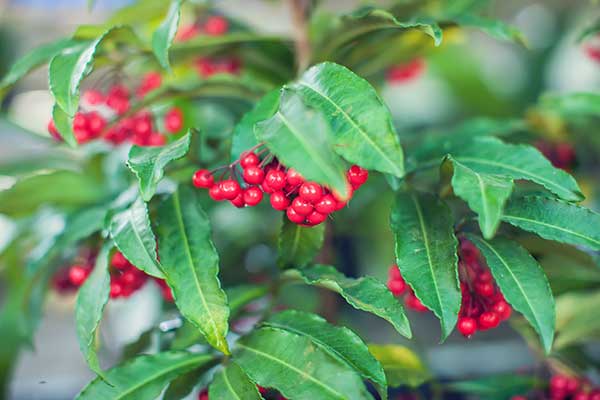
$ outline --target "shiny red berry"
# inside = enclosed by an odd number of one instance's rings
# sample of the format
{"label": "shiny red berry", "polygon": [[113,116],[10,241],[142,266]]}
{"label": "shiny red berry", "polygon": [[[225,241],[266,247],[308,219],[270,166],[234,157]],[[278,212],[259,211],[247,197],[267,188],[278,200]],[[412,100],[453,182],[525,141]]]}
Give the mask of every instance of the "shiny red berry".
{"label": "shiny red berry", "polygon": [[110,285],[110,297],[113,298],[120,297],[123,293],[123,287],[121,283],[117,281],[111,280]]}
{"label": "shiny red berry", "polygon": [[355,188],[359,187],[367,181],[368,177],[368,170],[364,169],[357,165],[352,165],[347,173],[347,178],[351,185]]}
{"label": "shiny red berry", "polygon": [[210,16],[206,21],[203,26],[203,31],[208,35],[215,36],[219,36],[224,34],[228,31],[229,25],[228,21],[224,18],[220,16]]}
{"label": "shiny red berry", "polygon": [[397,265],[395,264],[393,264],[388,270],[388,276],[390,280],[396,280],[403,279],[403,278],[399,269]]}
{"label": "shiny red berry", "polygon": [[466,317],[460,317],[457,325],[458,329],[463,336],[468,337],[472,335],[476,332],[477,328],[477,322],[474,318]]}
{"label": "shiny red berry", "polygon": [[500,320],[499,315],[492,311],[488,311],[481,314],[478,319],[478,324],[479,328],[483,330],[488,329],[494,328],[498,326],[500,322]]}
{"label": "shiny red berry", "polygon": [[323,196],[323,191],[322,186],[314,182],[306,182],[301,185],[298,193],[300,197],[307,201],[311,203],[315,203],[321,200]]}
{"label": "shiny red berry", "polygon": [[479,282],[475,283],[475,289],[478,294],[484,297],[490,297],[494,294],[495,290],[494,285],[490,282]]}
{"label": "shiny red berry", "polygon": [[509,318],[512,312],[512,308],[511,307],[506,301],[502,300],[495,302],[491,310],[498,314],[501,320],[505,320]]}
{"label": "shiny red berry", "polygon": [[86,131],[87,129],[87,120],[86,115],[80,112],[79,112],[75,114],[75,115],[72,122],[72,127],[74,131]]}
{"label": "shiny red berry", "polygon": [[240,161],[240,165],[245,169],[251,166],[256,166],[259,164],[260,160],[258,156],[253,152],[246,152],[241,154]]}
{"label": "shiny red berry", "polygon": [[200,169],[195,172],[193,176],[193,185],[198,188],[211,188],[214,184],[214,178],[211,172],[205,169]]}
{"label": "shiny red berry", "polygon": [[146,145],[149,146],[162,146],[166,144],[166,140],[165,136],[159,133],[152,133],[147,139]]}
{"label": "shiny red berry", "polygon": [[567,377],[566,390],[569,393],[573,393],[577,391],[580,387],[581,383],[579,379],[577,377],[569,376],[571,377]]}
{"label": "shiny red berry", "polygon": [[295,212],[301,215],[305,216],[309,214],[313,211],[313,205],[309,202],[305,200],[300,197],[296,197],[292,202],[291,204],[291,208],[293,208]]}
{"label": "shiny red berry", "polygon": [[200,392],[198,396],[198,400],[209,400],[208,390],[204,390]]}
{"label": "shiny red berry", "polygon": [[336,210],[337,204],[336,200],[334,198],[331,194],[325,194],[315,205],[315,209],[319,212],[324,214],[328,214],[333,212]]}
{"label": "shiny red berry", "polygon": [[122,270],[129,268],[131,265],[130,263],[124,256],[120,251],[116,251],[113,255],[111,259],[111,266],[112,266],[117,269]]}
{"label": "shiny red berry", "polygon": [[406,282],[402,279],[389,279],[387,283],[388,288],[394,296],[399,296],[404,293],[407,287]]}
{"label": "shiny red berry", "polygon": [[290,200],[286,197],[284,193],[280,191],[276,191],[278,192],[273,192],[270,196],[270,203],[272,207],[276,210],[282,211],[286,209],[289,205],[290,204]]}
{"label": "shiny red berry", "polygon": [[566,391],[567,386],[568,382],[568,377],[564,375],[557,374],[557,375],[552,376],[549,383],[549,387],[551,392],[562,392]]}
{"label": "shiny red berry", "polygon": [[220,191],[223,198],[229,200],[233,200],[237,195],[241,193],[242,190],[238,182],[232,179],[225,179],[220,184]]}
{"label": "shiny red berry", "polygon": [[183,125],[183,114],[181,110],[176,107],[172,107],[165,115],[164,122],[166,131],[171,133],[175,133],[181,130]]}
{"label": "shiny red berry", "polygon": [[232,200],[230,200],[231,204],[238,208],[241,208],[245,207],[246,204],[244,198],[244,194],[239,194]]}
{"label": "shiny red berry", "polygon": [[88,129],[91,135],[95,137],[99,136],[102,132],[106,126],[106,121],[99,113],[94,111],[89,113],[87,117],[87,123]]}
{"label": "shiny red berry", "polygon": [[571,400],[590,400],[590,396],[588,392],[582,391],[578,391],[572,395]]}
{"label": "shiny red berry", "polygon": [[305,181],[301,174],[292,168],[287,169],[286,177],[287,183],[291,186],[296,186],[301,185]]}
{"label": "shiny red berry", "polygon": [[428,311],[427,307],[411,292],[409,292],[405,297],[404,301],[406,306],[418,312],[423,312]]}
{"label": "shiny red berry", "polygon": [[244,191],[243,196],[244,202],[249,206],[255,206],[260,203],[263,197],[263,193],[259,188],[255,187],[250,187]]}
{"label": "shiny red berry", "polygon": [[280,190],[284,188],[286,184],[286,174],[282,171],[276,169],[271,169],[266,173],[265,180],[267,184],[272,190],[276,191]]}
{"label": "shiny red berry", "polygon": [[264,179],[264,171],[260,168],[256,166],[250,165],[244,169],[243,176],[244,181],[250,184],[258,185],[262,183]]}
{"label": "shiny red berry", "polygon": [[83,97],[84,102],[88,104],[93,106],[98,105],[104,102],[105,100],[104,96],[101,91],[95,90],[88,90],[84,92]]}
{"label": "shiny red berry", "polygon": [[293,207],[288,207],[286,211],[286,214],[289,220],[297,224],[300,224],[304,222],[305,216],[297,213],[294,209]]}
{"label": "shiny red berry", "polygon": [[306,221],[311,225],[317,225],[323,222],[327,219],[327,215],[325,214],[320,213],[316,211],[312,211],[306,218]]}
{"label": "shiny red berry", "polygon": [[133,129],[135,134],[140,137],[148,137],[151,133],[153,128],[152,115],[149,113],[144,112],[139,114],[134,117],[134,122]]}
{"label": "shiny red berry", "polygon": [[89,275],[90,271],[86,266],[78,265],[74,265],[69,268],[69,274],[68,272],[69,280],[73,285],[78,287],[82,285],[85,281]]}
{"label": "shiny red berry", "polygon": [[220,201],[225,199],[221,191],[221,182],[210,187],[208,193],[211,198],[215,201]]}

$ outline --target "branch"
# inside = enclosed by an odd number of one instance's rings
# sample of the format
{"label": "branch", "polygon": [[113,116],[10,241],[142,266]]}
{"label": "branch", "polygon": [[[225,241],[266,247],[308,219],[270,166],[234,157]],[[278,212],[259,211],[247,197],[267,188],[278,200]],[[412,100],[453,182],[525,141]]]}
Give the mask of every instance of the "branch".
{"label": "branch", "polygon": [[305,70],[310,64],[312,50],[309,38],[307,21],[310,8],[310,0],[289,0],[292,22],[297,60],[297,69],[299,74]]}

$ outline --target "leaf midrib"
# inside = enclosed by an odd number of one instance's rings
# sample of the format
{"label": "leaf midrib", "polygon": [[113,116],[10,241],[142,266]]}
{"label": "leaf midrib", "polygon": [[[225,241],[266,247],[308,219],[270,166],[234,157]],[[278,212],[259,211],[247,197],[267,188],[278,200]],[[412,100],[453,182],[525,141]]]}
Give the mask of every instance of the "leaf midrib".
{"label": "leaf midrib", "polygon": [[[131,230],[133,231],[135,236],[138,240],[146,254],[151,261],[154,266],[160,271],[155,261],[156,257],[151,254],[148,250],[140,234],[137,229],[137,225],[134,222],[134,211],[131,207],[128,211],[130,218],[124,223],[131,226]],[[144,271],[149,274],[155,276],[155,275],[150,273],[145,267]],[[159,279],[163,277],[158,276]]]}
{"label": "leaf midrib", "polygon": [[228,368],[225,368],[223,371],[222,376],[223,374],[223,380],[226,386],[230,392],[234,395],[237,400],[242,400],[235,391],[231,384],[227,375]]}

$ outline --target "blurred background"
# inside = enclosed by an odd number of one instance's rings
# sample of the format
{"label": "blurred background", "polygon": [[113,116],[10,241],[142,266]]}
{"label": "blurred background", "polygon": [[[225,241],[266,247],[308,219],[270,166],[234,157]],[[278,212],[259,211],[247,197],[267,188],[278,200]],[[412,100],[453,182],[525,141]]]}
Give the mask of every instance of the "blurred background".
{"label": "blurred background", "polygon": [[[486,10],[488,14],[515,26],[524,34],[528,47],[499,41],[477,32],[460,32],[448,38],[449,43],[427,55],[424,72],[413,80],[381,86],[382,93],[393,114],[398,129],[407,140],[422,129],[438,129],[472,116],[519,117],[546,92],[563,93],[600,90],[600,61],[590,56],[585,48],[595,43],[579,43],[575,38],[600,16],[600,7],[594,1],[526,1],[507,0],[495,2]],[[443,379],[458,379],[535,368],[536,360],[522,339],[506,324],[492,331],[479,333],[469,342],[456,333],[443,344],[438,344],[439,332],[438,321],[430,315],[410,313],[415,339],[408,343],[381,321],[362,313],[351,312],[339,303],[333,303],[335,317],[374,343],[406,343],[423,357],[432,373]],[[10,387],[10,399],[71,399],[93,376],[86,366],[78,348],[73,318],[74,297],[51,294],[32,349],[21,353]],[[0,0],[0,77],[14,61],[33,47],[70,34],[78,25],[102,22],[112,10],[129,3],[123,0],[98,0],[94,11],[89,11],[85,0]],[[363,191],[337,221],[331,245],[338,266],[351,275],[370,274],[384,280],[393,258],[392,238],[387,225],[387,211],[391,196]],[[53,101],[47,89],[47,71],[43,69],[29,75],[5,101],[6,115],[0,121],[0,162],[24,157],[43,157],[51,143],[44,139]],[[212,208],[217,244],[223,255],[223,264],[253,271],[275,263],[276,254],[271,240],[275,235],[275,227],[258,212],[241,211],[225,205]],[[148,285],[128,300],[114,300],[109,303],[101,330],[108,365],[117,360],[123,345],[136,339],[140,333],[159,322],[160,302],[155,285]],[[278,1],[236,0],[214,3],[222,12],[247,23],[259,31],[291,35],[287,3]],[[599,211],[592,188],[598,186],[597,164],[595,170],[575,171],[589,200],[587,206]],[[286,300],[308,310],[315,310],[305,287],[293,287],[285,294]],[[340,12],[352,10],[360,1],[322,1],[326,8]],[[12,234],[11,222],[3,216],[0,220],[0,250]],[[0,190],[11,187],[11,178],[0,176]],[[231,129],[235,121],[225,120],[225,129]],[[600,137],[599,125],[593,135]],[[236,274],[231,267],[225,274]],[[361,225],[360,235],[353,230]]]}

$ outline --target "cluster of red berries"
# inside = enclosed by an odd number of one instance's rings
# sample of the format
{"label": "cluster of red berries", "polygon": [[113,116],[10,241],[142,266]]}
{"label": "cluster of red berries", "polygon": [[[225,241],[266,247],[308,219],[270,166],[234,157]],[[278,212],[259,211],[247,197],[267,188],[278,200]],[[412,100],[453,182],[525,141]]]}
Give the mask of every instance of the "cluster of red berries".
{"label": "cluster of red berries", "polygon": [[[177,33],[175,40],[182,42],[187,41],[201,35],[216,36],[221,36],[228,32],[229,26],[228,20],[221,16],[210,16],[202,22],[198,22],[182,27]],[[231,57],[218,58],[208,57],[201,57],[195,60],[195,66],[198,73],[203,79],[219,73],[234,74],[239,74],[241,67],[241,63],[239,59]]]}
{"label": "cluster of red berries", "polygon": [[404,302],[407,307],[418,312],[424,312],[428,310],[415,295],[412,289],[406,283],[402,276],[397,264],[393,264],[388,271],[388,277],[387,286],[393,295],[397,297],[404,296]]}
{"label": "cluster of red berries", "polygon": [[[198,188],[206,188],[210,197],[216,201],[229,200],[235,207],[256,206],[261,202],[265,193],[269,194],[271,206],[276,210],[285,211],[288,219],[292,222],[306,226],[315,226],[325,221],[328,215],[344,207],[352,196],[353,192],[368,180],[368,171],[354,164],[347,172],[348,188],[350,194],[348,199],[343,199],[335,192],[315,182],[307,181],[294,169],[285,167],[274,158],[266,157],[261,161],[260,157],[253,151],[249,151],[242,154],[241,158],[227,167],[232,172],[229,178],[216,181],[212,172],[205,169],[197,170],[193,177],[193,184]],[[236,177],[240,173],[238,166],[241,170],[241,184]]]}
{"label": "cluster of red berries", "polygon": [[[95,89],[88,90],[83,93],[81,105],[83,109],[75,114],[72,125],[73,131],[77,142],[81,144],[100,138],[114,144],[118,144],[129,141],[140,146],[160,146],[166,144],[166,137],[157,131],[158,125],[156,116],[146,110],[142,110],[129,117],[123,117],[116,124],[110,125],[108,121],[116,119],[129,111],[131,106],[131,94],[129,89],[121,83],[113,86],[105,93]],[[183,126],[183,113],[179,108],[173,107],[163,116],[162,123],[165,131],[172,134],[180,131]],[[162,76],[154,71],[145,75],[136,90],[136,96],[140,98],[161,86]],[[48,130],[52,137],[62,142],[53,120],[49,121]]]}
{"label": "cluster of red berries", "polygon": [[[600,400],[600,388],[594,387],[589,381],[575,377],[559,374],[557,374],[552,376],[549,382],[547,393],[544,393],[542,397],[536,395],[535,399],[542,398],[552,400]],[[529,396],[518,395],[511,397],[511,400],[527,400]]]}
{"label": "cluster of red berries", "polygon": [[[128,297],[143,287],[148,280],[149,276],[137,268],[126,259],[118,250],[111,258],[110,267],[110,298]],[[54,286],[61,293],[79,288],[86,280],[94,268],[95,260],[95,255],[85,258],[80,262],[69,267],[64,271],[59,272],[58,277],[55,277]],[[163,298],[167,301],[173,301],[172,293],[165,281],[161,279],[153,278],[160,288]]]}
{"label": "cluster of red berries", "polygon": [[388,68],[386,75],[387,83],[394,84],[399,84],[406,83],[415,79],[421,75],[424,71],[426,65],[424,60],[420,58],[416,58],[406,63],[397,64]]}
{"label": "cluster of red berries", "polygon": [[[273,393],[273,391],[267,388],[261,387],[262,386],[257,386],[260,393],[263,397],[276,400],[287,400],[284,396],[278,393]],[[198,400],[209,400],[208,390],[204,389],[199,393]]]}
{"label": "cluster of red berries", "polygon": [[569,171],[573,168],[576,162],[576,153],[574,148],[570,143],[564,142],[554,144],[546,141],[536,141],[535,146],[546,158],[550,160],[553,165],[558,168]]}
{"label": "cluster of red berries", "polygon": [[471,242],[463,239],[460,244],[459,276],[461,282],[462,302],[457,325],[458,329],[465,337],[469,337],[479,330],[487,330],[497,327],[502,321],[506,320],[511,316],[512,308],[505,300],[501,292],[495,283],[491,273],[483,261],[479,251]]}

